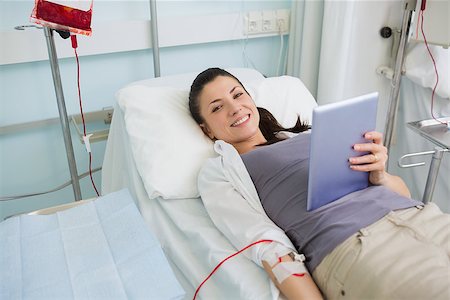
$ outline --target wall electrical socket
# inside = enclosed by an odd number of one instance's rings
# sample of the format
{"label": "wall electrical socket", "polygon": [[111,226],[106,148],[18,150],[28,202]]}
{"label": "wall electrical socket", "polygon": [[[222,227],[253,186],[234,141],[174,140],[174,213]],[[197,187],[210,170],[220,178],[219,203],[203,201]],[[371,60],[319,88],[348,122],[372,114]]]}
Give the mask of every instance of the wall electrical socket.
{"label": "wall electrical socket", "polygon": [[113,115],[113,107],[105,107],[101,109],[104,114],[103,120],[105,124],[111,124]]}
{"label": "wall electrical socket", "polygon": [[262,15],[261,11],[252,11],[247,13],[244,17],[244,34],[257,34],[261,33],[262,29]]}
{"label": "wall electrical socket", "polygon": [[262,32],[272,32],[276,31],[276,11],[262,11]]}
{"label": "wall electrical socket", "polygon": [[244,35],[269,34],[280,33],[286,34],[289,30],[289,9],[280,9],[278,10],[250,11],[244,17]]}
{"label": "wall electrical socket", "polygon": [[280,10],[276,10],[276,19],[277,29],[283,33],[289,32],[290,16],[289,10],[285,9],[278,9]]}

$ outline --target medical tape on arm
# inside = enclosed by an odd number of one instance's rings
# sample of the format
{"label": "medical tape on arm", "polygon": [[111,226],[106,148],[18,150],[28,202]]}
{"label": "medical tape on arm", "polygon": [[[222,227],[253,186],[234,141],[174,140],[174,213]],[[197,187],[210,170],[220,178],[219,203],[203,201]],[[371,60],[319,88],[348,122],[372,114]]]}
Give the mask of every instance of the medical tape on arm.
{"label": "medical tape on arm", "polygon": [[302,253],[301,255],[291,252],[290,255],[295,261],[287,261],[285,262],[281,261],[271,269],[276,279],[280,284],[291,275],[297,276],[301,277],[308,273],[308,272],[304,264],[305,257]]}
{"label": "medical tape on arm", "polygon": [[[287,278],[292,275],[300,276],[304,276],[308,272],[303,262],[305,261],[305,257],[302,253],[301,255],[294,252],[290,249],[280,244],[280,243],[273,242],[268,245],[266,250],[267,252],[263,259],[269,264],[276,279],[280,284]],[[285,262],[281,261],[281,258],[286,255],[289,255],[294,261]]]}
{"label": "medical tape on arm", "polygon": [[263,258],[269,265],[272,268],[278,263],[280,262],[280,257],[287,255],[292,252],[292,249],[290,249],[277,242],[273,242],[268,245],[266,250],[264,251],[267,253]]}

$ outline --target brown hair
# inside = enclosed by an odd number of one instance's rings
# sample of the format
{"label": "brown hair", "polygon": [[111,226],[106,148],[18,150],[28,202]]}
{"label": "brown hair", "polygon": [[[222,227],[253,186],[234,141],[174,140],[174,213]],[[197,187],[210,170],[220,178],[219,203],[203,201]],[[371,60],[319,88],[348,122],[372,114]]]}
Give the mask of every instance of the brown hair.
{"label": "brown hair", "polygon": [[[197,75],[192,84],[189,95],[189,108],[192,116],[198,124],[202,124],[204,120],[200,113],[199,100],[199,96],[206,84],[210,83],[219,76],[224,76],[233,78],[241,85],[247,94],[249,94],[242,83],[232,74],[220,68],[210,68]],[[267,141],[264,145],[272,144],[285,139],[277,135],[279,132],[284,131],[296,133],[306,131],[309,127],[307,123],[301,121],[299,116],[295,125],[290,128],[284,128],[269,111],[261,107],[257,107],[260,117],[259,127],[263,135]]]}

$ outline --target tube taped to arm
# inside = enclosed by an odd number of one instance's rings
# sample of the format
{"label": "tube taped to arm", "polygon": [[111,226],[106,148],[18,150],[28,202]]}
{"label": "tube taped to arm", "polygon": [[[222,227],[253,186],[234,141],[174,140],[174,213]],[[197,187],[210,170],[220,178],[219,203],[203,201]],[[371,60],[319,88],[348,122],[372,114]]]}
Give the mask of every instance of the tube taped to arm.
{"label": "tube taped to arm", "polygon": [[308,272],[303,262],[305,260],[305,256],[302,254],[300,255],[292,252],[289,254],[294,261],[285,262],[281,262],[276,265],[272,270],[275,277],[280,284],[291,275],[299,276],[303,276]]}
{"label": "tube taped to arm", "polygon": [[293,251],[293,250],[277,242],[273,242],[266,246],[265,252],[262,257],[262,260],[266,261],[272,268],[278,263],[280,262],[279,258],[283,256],[287,255]]}

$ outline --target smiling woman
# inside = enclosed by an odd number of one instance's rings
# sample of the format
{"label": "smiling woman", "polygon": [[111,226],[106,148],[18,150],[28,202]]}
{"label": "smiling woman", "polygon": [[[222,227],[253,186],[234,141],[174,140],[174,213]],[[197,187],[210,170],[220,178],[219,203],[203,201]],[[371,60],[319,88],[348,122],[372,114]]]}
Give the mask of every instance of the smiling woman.
{"label": "smiling woman", "polygon": [[[233,146],[240,155],[250,152],[258,147],[286,139],[288,136],[276,137],[279,131],[288,131],[298,133],[308,129],[307,123],[302,124],[299,117],[294,127],[286,129],[281,126],[271,113],[264,109],[256,107],[255,103],[240,81],[236,77],[224,70],[217,68],[211,68],[204,71],[197,76],[192,85],[189,97],[189,106],[192,115],[209,139],[225,141]],[[312,278],[305,269],[303,262],[304,258],[297,259],[293,251],[293,246],[285,247],[272,242],[269,247],[272,253],[269,259],[266,255],[261,263],[276,286],[290,299],[321,299],[320,293]],[[207,209],[209,205],[203,200]],[[265,228],[261,225],[260,229]]]}

